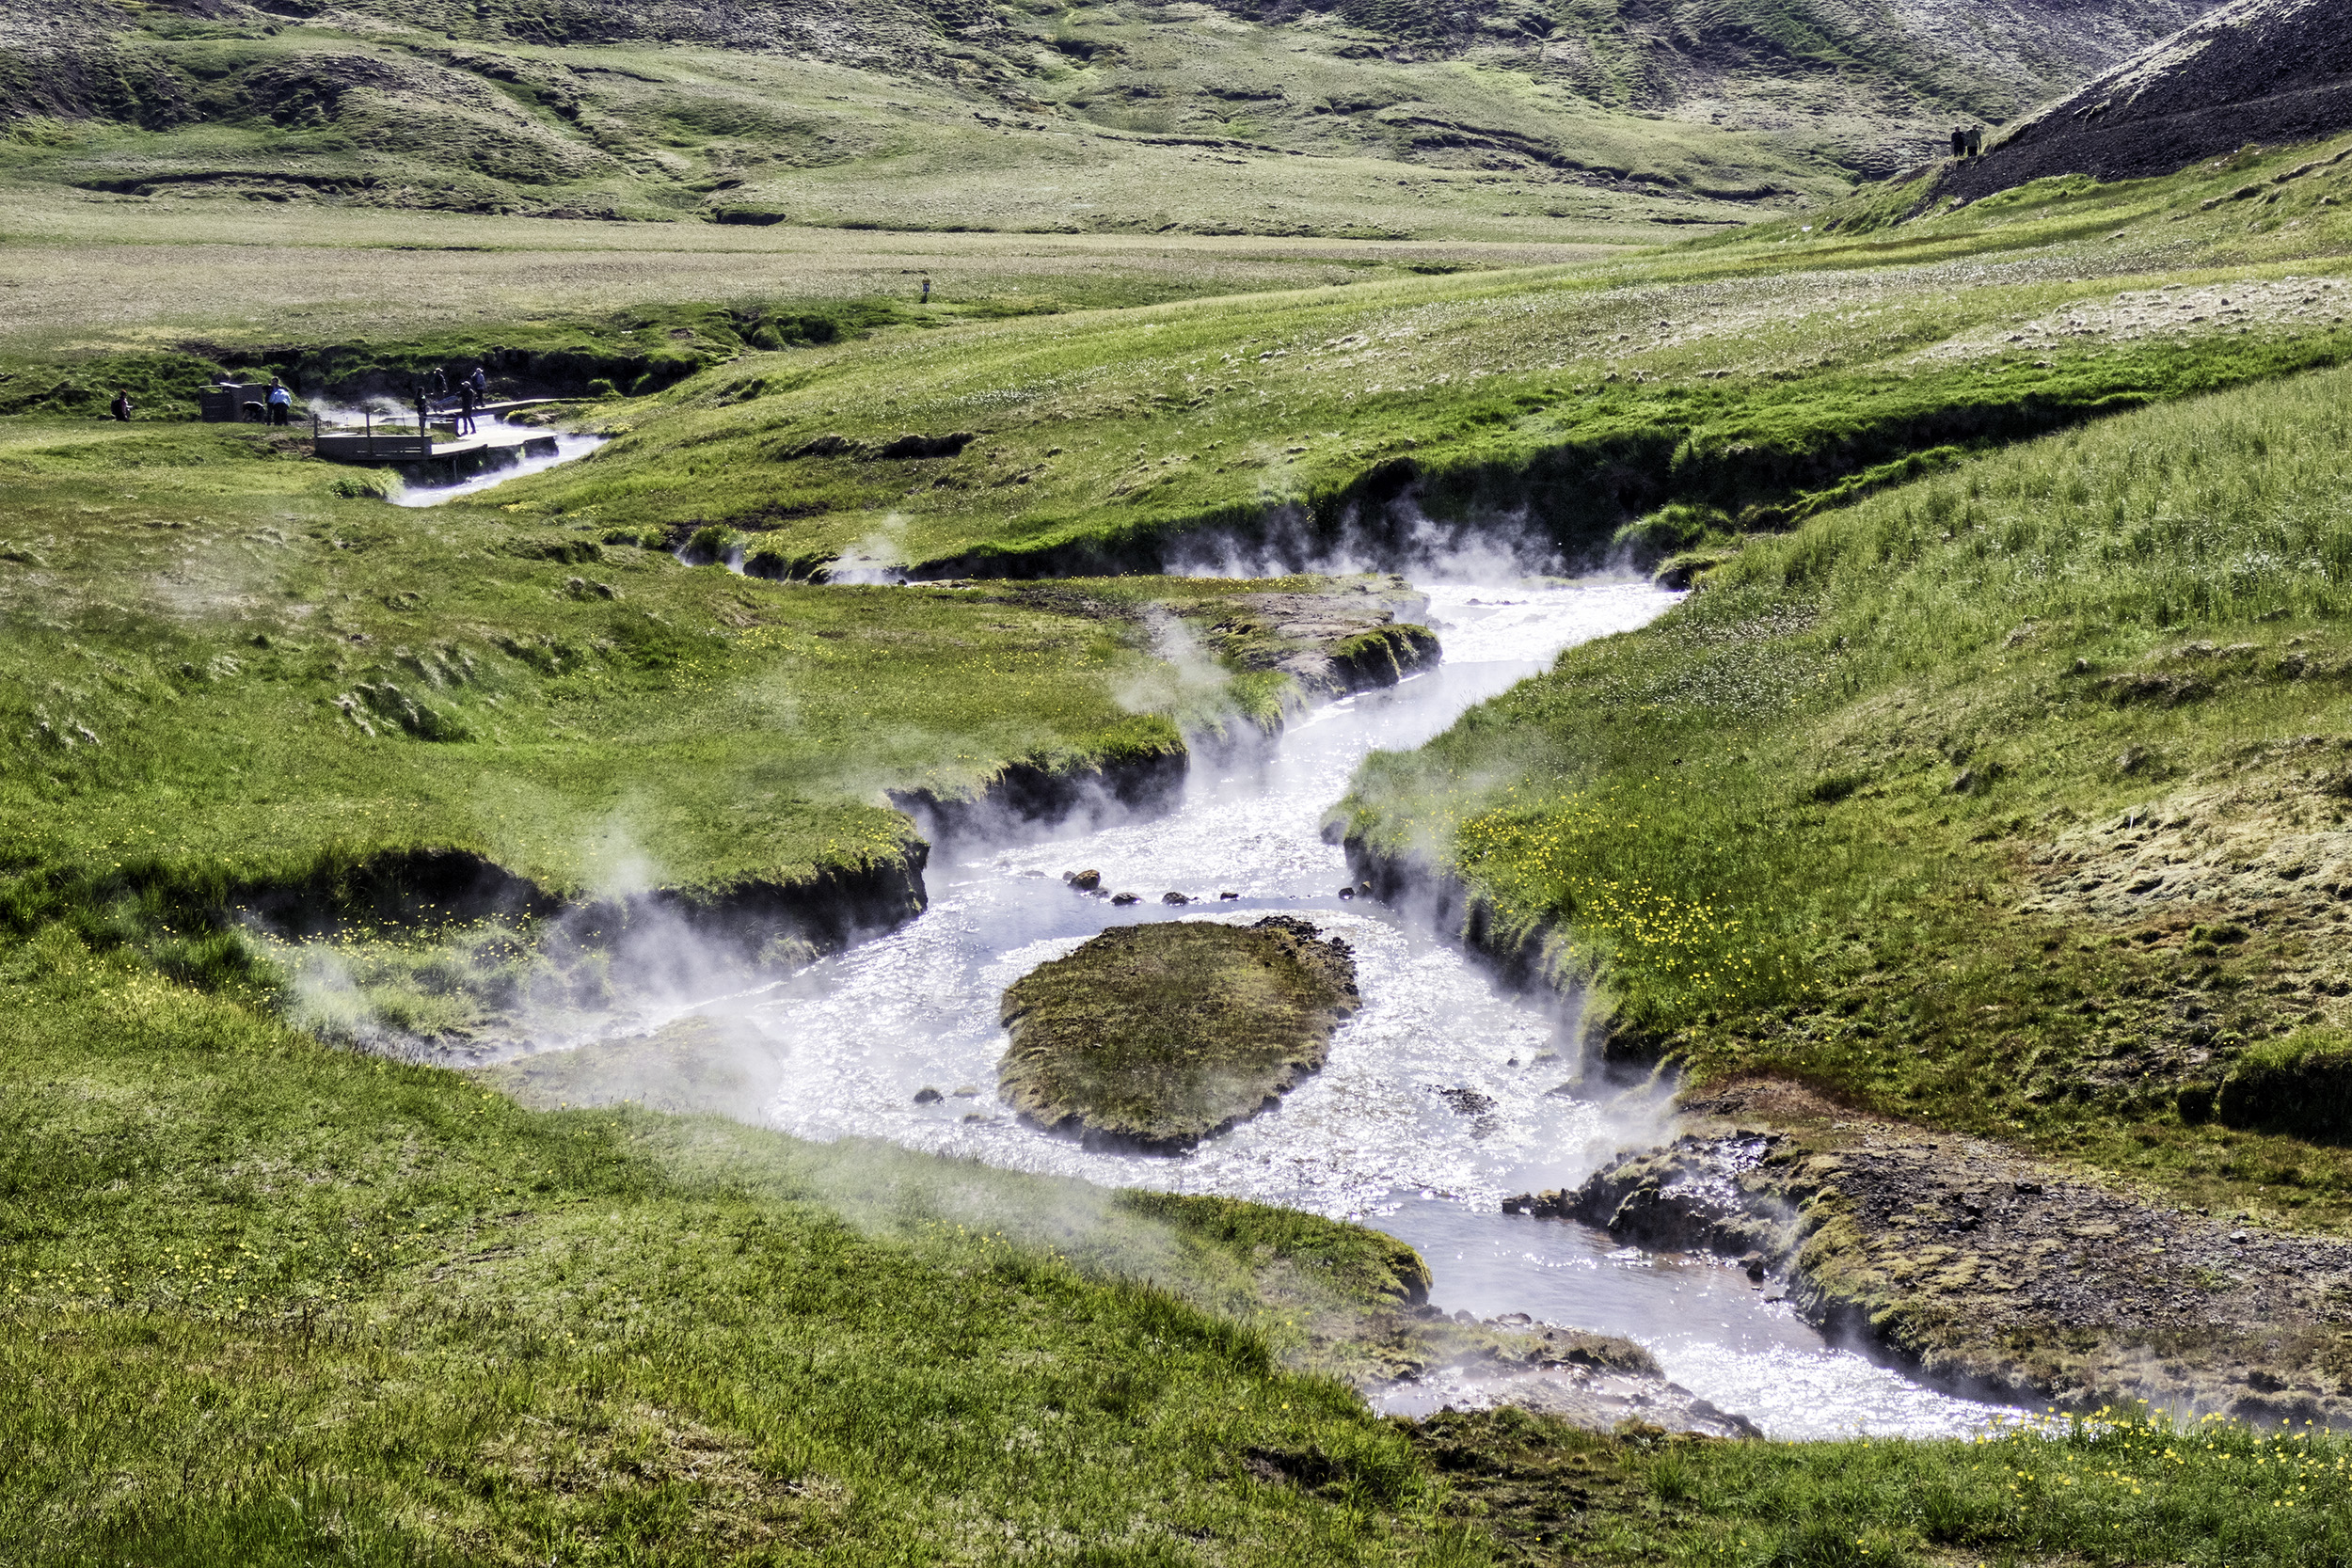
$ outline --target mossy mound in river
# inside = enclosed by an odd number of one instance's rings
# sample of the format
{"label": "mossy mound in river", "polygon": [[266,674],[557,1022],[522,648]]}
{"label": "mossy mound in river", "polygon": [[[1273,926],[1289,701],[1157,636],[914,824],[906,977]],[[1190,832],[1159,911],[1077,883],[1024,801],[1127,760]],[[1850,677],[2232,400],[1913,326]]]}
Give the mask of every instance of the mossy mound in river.
{"label": "mossy mound in river", "polygon": [[1332,1029],[1359,1006],[1350,948],[1301,920],[1276,915],[1247,927],[1209,923],[1163,923],[1112,929],[1023,977],[1005,992],[1001,1017],[1012,1038],[1000,1068],[1000,1092],[1018,1113],[1049,1131],[1074,1134],[1089,1145],[1178,1153],[1266,1107],[1324,1062]]}

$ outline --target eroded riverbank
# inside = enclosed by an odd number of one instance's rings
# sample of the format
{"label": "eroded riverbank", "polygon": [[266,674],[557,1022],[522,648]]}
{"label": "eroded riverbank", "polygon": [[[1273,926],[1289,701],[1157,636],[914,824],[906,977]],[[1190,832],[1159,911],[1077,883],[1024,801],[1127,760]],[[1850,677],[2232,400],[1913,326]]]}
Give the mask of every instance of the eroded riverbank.
{"label": "eroded riverbank", "polygon": [[[1533,1232],[1500,1211],[1502,1198],[1529,1185],[1574,1180],[1663,1124],[1661,1106],[1600,1103],[1573,1090],[1576,1016],[1572,998],[1519,994],[1406,916],[1356,897],[1343,849],[1321,837],[1323,816],[1368,749],[1418,745],[1470,705],[1533,673],[1561,645],[1645,625],[1674,598],[1641,583],[1430,590],[1447,662],[1391,689],[1359,695],[1298,717],[1278,746],[1197,766],[1168,814],[941,860],[929,872],[932,904],[922,918],[768,990],[710,1007],[755,1026],[775,1055],[775,1090],[752,1114],[806,1139],[877,1138],[915,1149],[1098,1183],[1241,1197],[1385,1226],[1431,1253],[1437,1304],[1453,1312],[1634,1333],[1677,1383],[1773,1435],[1960,1433],[1982,1420],[1983,1407],[1931,1393],[1824,1339],[1782,1305],[1742,1296],[1747,1282],[1606,1247],[1571,1264],[1511,1243]],[[1333,1036],[1327,1063],[1266,1113],[1175,1158],[1090,1148],[1038,1131],[997,1103],[989,1087],[1004,1048],[996,1000],[1016,978],[1113,926],[1173,918],[1250,923],[1275,912],[1299,914],[1351,946],[1365,1006]],[[1062,872],[1096,869],[1102,890],[1137,894],[1126,906],[1073,890]],[[1492,1365],[1422,1372],[1486,1380]],[[1214,914],[1161,901],[1169,893],[1207,901]]]}

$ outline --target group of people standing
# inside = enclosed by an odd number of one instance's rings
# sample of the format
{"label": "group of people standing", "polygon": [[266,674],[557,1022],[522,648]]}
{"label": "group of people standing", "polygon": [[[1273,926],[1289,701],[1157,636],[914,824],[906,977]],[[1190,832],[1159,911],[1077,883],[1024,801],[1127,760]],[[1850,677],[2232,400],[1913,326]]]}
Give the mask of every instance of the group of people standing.
{"label": "group of people standing", "polygon": [[477,433],[475,411],[487,401],[488,380],[485,368],[476,364],[471,372],[456,381],[453,396],[447,369],[436,366],[428,378],[416,384],[415,405],[421,426],[436,410],[455,409],[454,433],[461,436]]}
{"label": "group of people standing", "polygon": [[[488,378],[485,367],[478,365],[453,385],[448,370],[438,366],[414,388],[414,405],[421,424],[437,412],[454,409],[456,434],[476,434],[475,411],[488,402]],[[281,378],[273,377],[262,398],[244,404],[245,418],[284,427],[291,422],[293,394]],[[118,421],[130,422],[136,406],[126,389],[118,388],[108,405],[109,417]],[[223,382],[223,390],[237,384]]]}

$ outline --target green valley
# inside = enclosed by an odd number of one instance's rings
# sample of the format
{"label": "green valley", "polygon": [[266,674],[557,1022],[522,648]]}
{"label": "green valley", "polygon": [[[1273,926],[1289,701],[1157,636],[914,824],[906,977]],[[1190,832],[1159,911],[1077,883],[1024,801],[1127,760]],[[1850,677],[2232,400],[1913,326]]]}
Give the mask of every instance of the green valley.
{"label": "green valley", "polygon": [[[2201,155],[2152,179],[1996,178],[2057,139],[1941,159],[1951,124],[2018,118],[2187,23],[2244,28],[2306,2],[1839,7],[1802,0],[1394,6],[220,6],[0,5],[0,1559],[37,1564],[395,1563],[2124,1565],[2352,1561],[2352,133]],[[326,461],[307,420],[405,420],[421,378],[478,364],[521,436],[563,432],[564,459],[442,498],[426,470]],[[1617,594],[1621,630],[1519,663],[1503,610]],[[281,375],[299,400],[293,425],[199,421],[202,388]],[[1704,1383],[1681,1338],[1719,1324],[1746,1378]],[[1582,1283],[1641,1332],[1555,1313]]]}

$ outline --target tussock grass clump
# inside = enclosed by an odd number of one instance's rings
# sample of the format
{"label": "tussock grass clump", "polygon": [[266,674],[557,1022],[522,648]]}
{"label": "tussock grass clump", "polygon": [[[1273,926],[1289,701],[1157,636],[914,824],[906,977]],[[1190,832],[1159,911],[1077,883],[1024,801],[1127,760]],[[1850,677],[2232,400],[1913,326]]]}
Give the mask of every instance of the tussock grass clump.
{"label": "tussock grass clump", "polygon": [[1206,922],[1172,922],[1113,928],[1025,975],[1005,992],[1001,1011],[1011,1039],[1000,1069],[999,1090],[1018,1113],[1050,1131],[1070,1132],[1091,1144],[1179,1152],[1258,1112],[1323,1064],[1331,1030],[1359,1006],[1350,952],[1337,938],[1325,942],[1307,922],[1274,915],[1248,928]]}
{"label": "tussock grass clump", "polygon": [[2231,1125],[2281,1132],[2338,1146],[2352,1141],[2352,1032],[2337,1029],[2303,1029],[2279,1039],[2264,1042],[2245,1051],[2222,1083],[2213,1103],[2219,1119]]}

